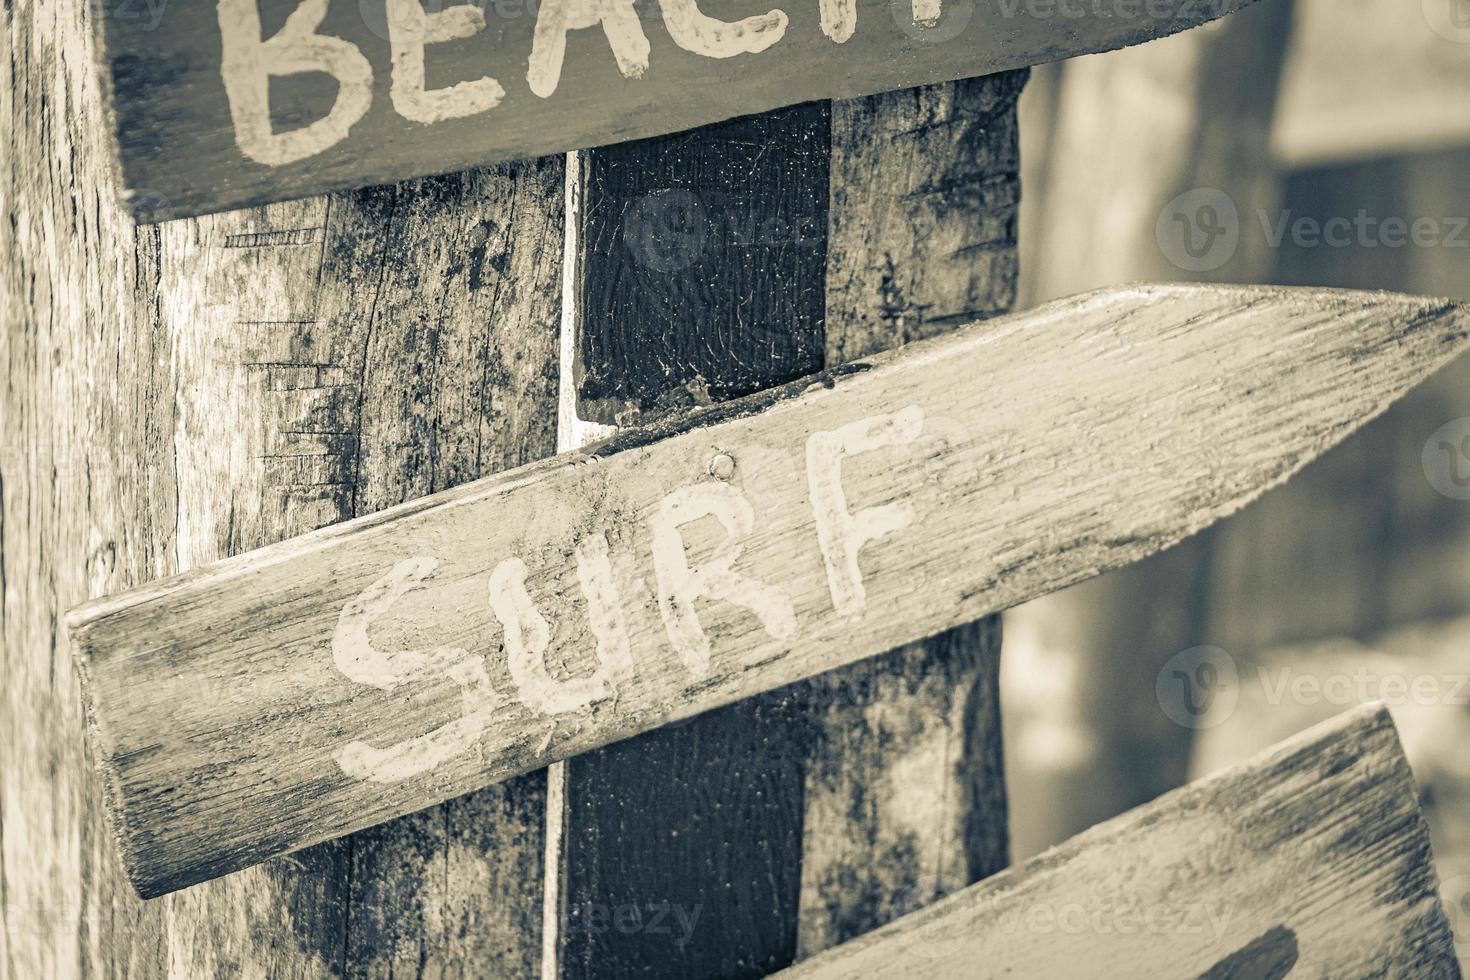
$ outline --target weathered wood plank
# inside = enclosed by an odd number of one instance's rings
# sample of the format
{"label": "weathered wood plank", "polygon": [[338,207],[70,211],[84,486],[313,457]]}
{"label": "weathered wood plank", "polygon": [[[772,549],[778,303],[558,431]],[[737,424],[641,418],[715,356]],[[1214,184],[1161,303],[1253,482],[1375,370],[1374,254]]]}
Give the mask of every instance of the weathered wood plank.
{"label": "weathered wood plank", "polygon": [[[177,568],[186,569],[309,531],[349,513],[347,457],[338,441],[351,439],[357,417],[347,381],[357,375],[338,361],[342,352],[360,348],[359,321],[319,322],[315,311],[316,286],[329,235],[329,201],[320,198],[171,224],[156,230],[155,319],[148,325],[168,351],[169,387],[158,408],[170,433],[172,520],[158,528]],[[171,968],[190,975],[217,976],[237,971],[293,978],[341,972],[345,956],[348,856],[345,843],[335,842],[170,896],[168,903],[168,957]]]}
{"label": "weathered wood plank", "polygon": [[[1146,286],[1100,292],[915,345],[841,370],[510,472],[76,610],[69,618],[87,683],[92,729],[124,852],[139,891],[155,894],[447,799],[505,777],[881,652],[1150,554],[1234,511],[1332,445],[1466,345],[1464,308],[1442,301],[1349,292]],[[563,665],[553,673],[544,657],[554,647]]]}
{"label": "weathered wood plank", "polygon": [[[804,957],[868,931],[1008,864],[1007,805],[1002,763],[998,679],[1001,624],[996,616],[812,679],[806,692],[808,744],[798,957]],[[828,363],[833,366],[1004,312],[1015,298],[1018,183],[1016,101],[1028,73],[1017,72],[834,104],[828,264]]]}
{"label": "weathered wood plank", "polygon": [[[697,132],[590,151],[584,157],[586,192],[582,224],[577,379],[578,416],[623,426],[651,422],[675,409],[743,395],[815,372],[823,366],[829,130],[827,104],[816,103],[704,128]],[[556,873],[564,889],[558,974],[564,978],[762,976],[793,962],[801,868],[803,728],[786,692],[777,690],[570,760],[565,767],[564,843]]]}
{"label": "weathered wood plank", "polygon": [[[365,328],[346,358],[357,365],[355,441],[346,447],[347,495],[354,513],[367,513],[554,453],[564,167],[558,157],[367,192],[334,202],[336,243],[323,267],[317,317],[329,323],[360,323]],[[349,839],[345,972],[349,976],[524,976],[534,974],[539,962],[544,775],[536,772],[382,825]]]}
{"label": "weathered wood plank", "polygon": [[1329,976],[1334,978],[1403,977],[1447,978],[1460,976],[1445,915],[1438,899],[1429,845],[1411,774],[1386,709],[1362,708],[1297,736],[1236,769],[1183,788],[1077,836],[1062,846],[871,934],[778,975],[791,978],[948,978],[956,976],[1023,976],[1200,978]]}
{"label": "weathered wood plank", "polygon": [[1080,5],[1066,12],[1051,3],[956,4],[928,1],[904,8],[882,0],[832,0],[796,7],[663,0],[647,24],[629,0],[580,9],[569,0],[529,6],[471,3],[428,11],[419,0],[393,0],[331,5],[323,0],[219,0],[214,3],[161,4],[144,17],[136,4],[100,4],[96,24],[126,197],[140,216],[157,219],[461,169],[501,160],[662,134],[807,101],[854,97],[990,73],[1150,40],[1231,12],[1250,0]]}

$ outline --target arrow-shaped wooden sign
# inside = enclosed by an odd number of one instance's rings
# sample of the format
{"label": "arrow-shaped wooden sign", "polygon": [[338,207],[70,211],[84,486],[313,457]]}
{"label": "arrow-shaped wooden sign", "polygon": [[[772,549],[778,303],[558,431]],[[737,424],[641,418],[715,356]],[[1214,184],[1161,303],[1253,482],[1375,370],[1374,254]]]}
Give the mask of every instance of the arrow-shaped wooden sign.
{"label": "arrow-shaped wooden sign", "polygon": [[856,96],[979,75],[1130,45],[1184,30],[1248,5],[1252,0],[809,0],[797,5],[760,0],[340,0],[212,0],[205,2],[123,1],[96,4],[99,53],[127,203],[141,221],[176,217],[672,132],[800,102]]}
{"label": "arrow-shaped wooden sign", "polygon": [[780,980],[943,980],[959,976],[1068,978],[1095,980],[1125,976],[1172,980],[1300,980],[1307,978],[1460,977],[1453,937],[1436,891],[1435,875],[1414,781],[1386,708],[1368,705],[1301,734],[1247,762],[1108,821],[1033,859],[777,975]]}
{"label": "arrow-shaped wooden sign", "polygon": [[71,616],[96,747],[126,865],[139,892],[150,897],[391,818],[583,751],[891,649],[1151,554],[1231,513],[1331,446],[1465,346],[1470,311],[1446,302],[1379,294],[1280,289],[1143,286],[1099,292],[984,324],[319,532],[77,609]]}

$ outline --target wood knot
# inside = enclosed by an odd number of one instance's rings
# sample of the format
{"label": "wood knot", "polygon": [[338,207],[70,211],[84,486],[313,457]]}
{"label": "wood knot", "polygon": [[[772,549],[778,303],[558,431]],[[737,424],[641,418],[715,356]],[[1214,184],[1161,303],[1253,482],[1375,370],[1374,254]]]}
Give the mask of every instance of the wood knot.
{"label": "wood knot", "polygon": [[709,475],[723,482],[727,482],[733,477],[736,465],[733,456],[724,452],[720,452],[711,459],[707,468]]}

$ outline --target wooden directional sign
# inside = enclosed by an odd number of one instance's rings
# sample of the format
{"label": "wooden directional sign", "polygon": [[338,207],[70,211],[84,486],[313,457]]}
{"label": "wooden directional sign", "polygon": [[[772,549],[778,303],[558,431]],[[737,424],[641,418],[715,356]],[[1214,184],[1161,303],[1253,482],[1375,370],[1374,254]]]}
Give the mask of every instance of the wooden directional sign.
{"label": "wooden directional sign", "polygon": [[795,5],[774,0],[195,0],[111,0],[97,4],[100,56],[113,118],[124,194],[135,215],[144,220],[182,216],[659,134],[804,101],[849,97],[972,76],[1133,44],[1198,25],[1252,0],[805,0]]}
{"label": "wooden directional sign", "polygon": [[1386,709],[1370,706],[1348,713],[1273,748],[1248,763],[1177,791],[1089,830],[1058,848],[782,973],[783,980],[947,980],[956,976],[1106,978],[1125,976],[1177,980],[1293,980],[1299,978],[1460,977],[1453,938],[1438,897],[1428,838],[1411,774]]}
{"label": "wooden directional sign", "polygon": [[1153,553],[1237,509],[1326,449],[1465,346],[1470,311],[1449,303],[1376,294],[1249,288],[1153,286],[1104,291],[981,325],[414,502],[80,608],[71,615],[96,747],[126,865],[140,893],[151,896],[403,814],[535,767],[891,649]]}

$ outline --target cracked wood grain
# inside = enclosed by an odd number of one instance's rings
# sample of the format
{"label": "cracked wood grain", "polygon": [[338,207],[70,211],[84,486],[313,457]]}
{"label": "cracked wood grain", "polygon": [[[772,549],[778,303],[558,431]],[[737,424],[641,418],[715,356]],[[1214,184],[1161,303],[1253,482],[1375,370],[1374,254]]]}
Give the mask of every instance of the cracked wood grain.
{"label": "cracked wood grain", "polygon": [[1242,764],[1107,821],[1023,864],[778,975],[784,978],[936,978],[975,976],[1159,977],[1163,980],[1223,980],[1227,978],[1458,978],[1453,938],[1437,893],[1429,843],[1411,773],[1386,708],[1369,705],[1308,730]]}
{"label": "cracked wood grain", "polygon": [[[77,609],[69,619],[86,680],[95,746],[133,882],[145,895],[161,893],[401,815],[507,777],[894,648],[1155,552],[1233,512],[1334,444],[1466,346],[1465,310],[1451,303],[1383,294],[1256,288],[1144,286],[1099,292],[928,340],[808,380],[660,424]],[[840,484],[871,538],[853,569],[833,543],[853,540],[837,509],[811,509],[834,498],[821,461],[851,440]],[[371,671],[407,662],[409,684],[382,682]],[[722,449],[735,463],[725,480],[709,475]],[[599,596],[591,626],[582,593]],[[561,664],[554,671],[538,656],[551,649]]]}

